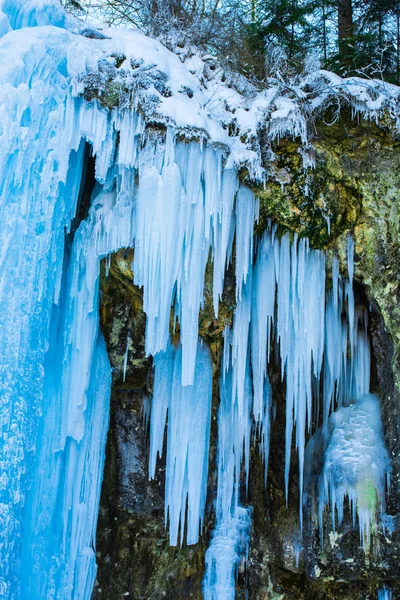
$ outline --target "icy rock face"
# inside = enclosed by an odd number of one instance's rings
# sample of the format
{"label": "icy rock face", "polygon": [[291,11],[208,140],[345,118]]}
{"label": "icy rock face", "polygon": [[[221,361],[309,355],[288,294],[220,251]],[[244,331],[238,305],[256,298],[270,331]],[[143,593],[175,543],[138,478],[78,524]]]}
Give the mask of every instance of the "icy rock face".
{"label": "icy rock face", "polygon": [[[286,382],[286,455],[285,474],[288,487],[292,438],[294,427],[299,458],[300,530],[303,516],[303,481],[305,472],[307,489],[317,475],[315,467],[321,447],[326,447],[323,470],[320,480],[320,516],[329,497],[333,518],[338,508],[340,524],[345,497],[352,501],[354,526],[358,514],[361,538],[368,540],[377,504],[383,507],[385,494],[385,479],[390,470],[390,461],[384,444],[378,399],[368,394],[370,383],[370,352],[366,329],[366,315],[355,310],[353,290],[353,239],[348,240],[348,278],[344,282],[339,275],[337,257],[333,255],[332,289],[325,299],[325,255],[310,249],[306,239],[290,241],[287,235],[278,240],[274,229],[266,231],[259,243],[254,266],[248,258],[246,282],[238,278],[238,302],[235,310],[232,331],[226,329],[221,381],[221,402],[218,418],[218,487],[216,505],[216,527],[206,557],[205,598],[235,598],[235,574],[241,561],[245,560],[250,524],[249,513],[240,504],[239,486],[242,466],[246,485],[249,477],[249,457],[252,432],[257,432],[261,451],[267,469],[271,420],[271,390],[267,372],[273,330],[279,345],[281,376]],[[312,415],[321,410],[323,426],[305,448],[306,433],[311,431]],[[321,382],[324,392],[320,408],[317,390]],[[376,495],[371,502],[365,496],[367,488]],[[343,407],[329,416],[336,406]],[[251,366],[248,358],[251,347]]]}
{"label": "icy rock face", "polygon": [[[88,598],[95,573],[94,542],[108,415],[110,371],[98,330],[98,285],[99,257],[114,249],[113,241],[93,240],[100,227],[95,214],[78,230],[69,258],[66,252],[65,238],[77,209],[86,154],[84,139],[89,140],[104,159],[98,162],[96,176],[105,182],[115,138],[106,135],[108,116],[103,112],[86,110],[82,102],[73,100],[69,94],[70,75],[67,70],[67,51],[71,38],[67,31],[31,29],[11,32],[2,39],[0,51],[2,55],[1,84],[2,141],[1,148],[1,233],[2,245],[0,290],[3,313],[1,320],[2,437],[0,447],[2,476],[1,509],[4,526],[0,545],[1,563],[1,593],[10,598],[51,595],[69,597],[85,593]],[[9,279],[6,272],[9,259],[17,273]],[[14,5],[3,5],[10,17]],[[105,195],[102,209],[109,210]],[[50,574],[43,579],[43,570]],[[49,60],[48,48],[53,50]]]}
{"label": "icy rock face", "polygon": [[[1,193],[3,200],[0,206],[2,239],[0,289],[2,308],[0,341],[1,353],[0,377],[2,384],[2,407],[1,416],[2,438],[0,444],[2,481],[1,494],[2,533],[0,546],[1,564],[0,588],[5,597],[17,597],[22,544],[21,524],[25,511],[29,512],[27,496],[33,478],[33,458],[36,446],[35,436],[43,409],[44,368],[49,341],[53,304],[58,302],[64,253],[64,232],[76,210],[84,152],[79,139],[65,152],[61,140],[65,134],[67,84],[63,65],[55,63],[49,70],[43,42],[25,44],[21,36],[21,65],[13,69],[6,65],[1,71],[2,98],[1,109]],[[3,40],[1,55],[13,56],[13,40]],[[7,276],[9,259],[17,270],[11,280]],[[24,81],[23,68],[30,71],[30,86]],[[52,97],[52,103],[43,108],[42,97]],[[60,38],[52,39],[50,34],[49,42],[56,48]],[[25,65],[23,61],[24,51],[28,54]]]}

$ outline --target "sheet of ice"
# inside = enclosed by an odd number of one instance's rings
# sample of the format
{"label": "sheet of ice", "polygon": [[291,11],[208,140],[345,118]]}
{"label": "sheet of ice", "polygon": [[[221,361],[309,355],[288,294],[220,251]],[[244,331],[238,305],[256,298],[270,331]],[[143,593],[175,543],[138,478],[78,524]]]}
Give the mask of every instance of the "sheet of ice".
{"label": "sheet of ice", "polygon": [[[23,509],[34,476],[33,465],[36,442],[35,435],[42,415],[44,366],[48,343],[53,304],[57,299],[64,254],[64,228],[68,228],[76,207],[84,158],[84,144],[67,147],[59,141],[65,137],[66,102],[67,84],[62,59],[54,61],[49,70],[45,44],[36,35],[28,40],[24,33],[10,32],[0,42],[0,112],[1,116],[0,143],[0,236],[2,243],[0,254],[0,300],[2,308],[0,318],[0,372],[2,408],[0,419],[1,430],[0,449],[0,496],[2,531],[0,543],[0,593],[11,599],[18,597],[20,580]],[[57,53],[62,45],[59,36],[49,33],[48,41]],[[43,103],[43,97],[53,98],[51,103]]]}
{"label": "sheet of ice", "polygon": [[161,456],[162,452],[167,412],[168,416],[165,498],[165,524],[169,523],[169,539],[172,546],[177,545],[179,531],[181,546],[184,540],[185,526],[187,530],[186,541],[189,545],[197,543],[203,522],[207,488],[209,446],[211,415],[212,380],[212,365],[209,351],[205,344],[198,342],[194,384],[190,386],[182,386],[183,352],[181,346],[175,347],[169,343],[165,352],[158,353],[155,358],[155,376],[150,429],[150,451],[149,472],[150,478],[154,478],[157,454]]}
{"label": "sheet of ice", "polygon": [[[106,183],[115,137],[114,133],[105,134],[109,120],[105,112],[69,96],[68,48],[73,36],[65,30],[32,28],[7,33],[0,42],[0,98],[1,126],[0,137],[1,203],[0,300],[2,308],[0,341],[2,397],[0,456],[2,533],[0,543],[0,594],[7,598],[40,597],[65,590],[64,598],[89,598],[95,572],[94,537],[100,493],[108,404],[107,388],[110,370],[101,344],[96,351],[98,336],[98,288],[99,258],[120,244],[132,244],[129,215],[133,210],[121,201],[116,203],[115,218],[124,217],[117,233],[109,226],[106,238],[94,214],[76,233],[72,248],[65,244],[65,232],[69,232],[81,192],[81,182],[88,154],[87,140],[101,157],[97,164],[96,176]],[[105,194],[96,201],[100,219],[114,207],[115,195]],[[97,410],[89,429],[86,424],[94,404]],[[69,530],[68,544],[65,540],[67,526]],[[54,369],[53,355],[59,369]]]}
{"label": "sheet of ice", "polygon": [[[33,480],[23,510],[24,535],[22,540],[20,597],[52,597],[90,599],[96,573],[95,536],[103,469],[111,384],[111,371],[104,342],[99,331],[99,288],[100,260],[108,250],[113,252],[115,240],[126,245],[130,238],[126,208],[119,200],[115,192],[99,192],[95,187],[91,211],[87,220],[83,221],[75,233],[72,248],[66,253],[60,287],[58,306],[53,307],[48,348],[44,363],[42,418],[36,440],[36,459],[32,466]],[[120,227],[122,212],[124,226]],[[49,574],[43,578],[43,571]]]}

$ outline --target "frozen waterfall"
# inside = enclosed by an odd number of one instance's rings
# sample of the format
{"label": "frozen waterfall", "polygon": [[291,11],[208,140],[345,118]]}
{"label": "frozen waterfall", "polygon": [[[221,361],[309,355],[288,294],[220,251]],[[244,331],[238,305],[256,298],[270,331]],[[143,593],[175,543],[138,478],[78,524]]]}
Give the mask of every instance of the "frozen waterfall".
{"label": "frozen waterfall", "polygon": [[[273,396],[268,371],[275,359],[286,393],[286,498],[288,494],[293,436],[299,459],[300,525],[303,513],[303,477],[308,477],[307,456],[322,447],[325,459],[318,481],[320,515],[325,505],[338,508],[340,520],[346,496],[352,502],[354,519],[359,518],[361,537],[369,536],[373,508],[360,502],[366,476],[377,504],[384,505],[385,485],[391,467],[384,444],[378,399],[370,393],[370,355],[366,314],[355,303],[353,287],[353,237],[348,237],[348,278],[341,278],[336,254],[332,259],[331,289],[326,292],[326,255],[310,248],[307,240],[278,235],[272,225],[258,238],[253,231],[258,211],[254,192],[240,181],[235,166],[226,162],[226,150],[205,141],[183,141],[170,121],[162,134],[149,130],[142,114],[130,107],[107,111],[97,100],[85,101],[83,80],[114,52],[114,40],[87,37],[78,22],[66,15],[57,1],[2,0],[0,7],[0,184],[0,379],[1,383],[0,492],[0,597],[12,600],[90,600],[96,573],[95,540],[109,416],[111,369],[99,322],[100,261],[120,248],[134,247],[134,283],[143,289],[143,305],[146,316],[146,354],[153,356],[155,377],[151,406],[149,476],[153,479],[167,430],[165,516],[171,544],[196,544],[201,534],[207,498],[213,370],[219,374],[219,386],[216,524],[207,554],[203,588],[205,599],[234,599],[238,565],[245,563],[251,537],[251,511],[246,499],[252,443],[258,440],[267,479]],[[210,258],[213,264],[213,305],[217,317],[227,269],[234,259],[236,298],[232,327],[225,327],[222,365],[213,364],[212,352],[199,337],[199,313],[203,304],[205,270]],[[88,157],[95,157],[95,180],[86,212],[81,210]],[[359,470],[341,460],[342,442],[352,430],[349,450],[358,460]],[[179,321],[180,343],[171,342],[171,323]],[[371,476],[367,469],[367,458],[377,464]],[[130,338],[126,342],[125,374]]]}

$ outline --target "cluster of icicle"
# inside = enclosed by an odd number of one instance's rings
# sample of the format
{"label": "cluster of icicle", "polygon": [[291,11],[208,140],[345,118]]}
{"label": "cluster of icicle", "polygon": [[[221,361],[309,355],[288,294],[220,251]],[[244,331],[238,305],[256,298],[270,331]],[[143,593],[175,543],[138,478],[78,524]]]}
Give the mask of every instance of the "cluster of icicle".
{"label": "cluster of icicle", "polygon": [[[147,135],[141,117],[130,111],[109,112],[70,94],[71,78],[67,68],[71,34],[51,28],[45,31],[31,29],[29,43],[24,44],[25,33],[12,32],[0,49],[5,67],[0,70],[0,83],[7,91],[1,104],[0,157],[0,301],[0,378],[2,386],[0,457],[0,596],[10,599],[90,599],[96,574],[95,537],[108,419],[111,371],[98,320],[100,260],[122,247],[134,247],[134,283],[143,287],[144,309],[147,317],[146,351],[155,361],[155,388],[152,402],[150,476],[154,476],[168,414],[166,513],[172,545],[187,531],[187,543],[198,541],[206,500],[211,408],[212,365],[208,348],[198,340],[198,324],[207,261],[212,254],[214,306],[216,315],[235,239],[237,300],[232,331],[226,330],[220,390],[216,530],[208,552],[204,594],[209,598],[234,597],[234,573],[249,543],[250,513],[242,506],[239,491],[242,464],[248,477],[251,436],[257,430],[267,473],[271,399],[267,368],[272,340],[277,346],[287,390],[286,461],[286,491],[288,487],[292,435],[295,423],[302,495],[305,441],[317,404],[312,400],[319,381],[324,380],[324,430],[329,431],[329,413],[335,404],[345,404],[368,392],[368,341],[353,305],[351,252],[349,256],[349,283],[341,284],[335,259],[332,294],[325,298],[325,254],[310,250],[307,240],[280,239],[269,229],[253,248],[253,225],[258,212],[253,192],[239,184],[237,172],[223,168],[223,152],[201,144],[177,142],[169,129],[165,140]],[[80,203],[89,144],[96,159],[96,180],[88,216],[75,231],[72,225]],[[170,340],[171,306],[180,325],[180,347],[173,347]],[[18,49],[22,68],[8,67],[7,56]]]}
{"label": "cluster of icicle", "polygon": [[[2,394],[2,436],[0,446],[2,535],[0,541],[0,591],[7,598],[90,598],[96,572],[95,536],[108,418],[111,372],[99,327],[99,287],[100,259],[123,247],[135,247],[134,282],[144,288],[144,307],[147,315],[146,352],[156,356],[156,365],[162,364],[161,355],[166,352],[168,366],[175,365],[172,387],[175,403],[169,406],[169,464],[174,465],[173,451],[182,463],[183,473],[167,473],[167,487],[170,507],[171,543],[176,543],[172,513],[183,511],[185,492],[190,497],[188,543],[197,541],[199,520],[204,512],[211,402],[211,364],[207,349],[198,344],[198,320],[206,265],[211,248],[214,259],[214,290],[216,307],[222,293],[224,276],[235,233],[235,197],[245,199],[236,206],[249,205],[247,220],[239,217],[235,238],[250,251],[254,216],[254,197],[240,188],[236,172],[222,169],[223,152],[195,144],[176,143],[170,131],[165,142],[145,137],[142,120],[134,112],[112,113],[69,96],[62,60],[57,76],[41,55],[33,64],[32,88],[8,101],[11,107],[3,117],[1,169],[2,197],[11,200],[0,205],[2,246],[0,335]],[[69,231],[82,194],[82,184],[88,152],[84,142],[89,142],[96,157],[96,181],[89,214],[66,244],[65,231]],[[199,420],[196,431],[201,440],[189,437],[179,439],[181,428],[174,429],[173,415],[190,422],[198,405]],[[174,350],[168,342],[171,304],[180,323],[181,350]],[[246,276],[247,265],[237,262],[238,281]],[[21,145],[20,132],[25,126],[25,142]],[[181,485],[183,496],[177,500],[176,491]],[[52,88],[60,79],[56,96]],[[190,390],[194,385],[193,397],[189,406]],[[34,81],[40,75],[40,90]]]}
{"label": "cluster of icicle", "polygon": [[[206,556],[205,599],[235,598],[235,574],[240,563],[246,557],[250,534],[250,511],[241,505],[240,490],[242,466],[247,486],[252,436],[259,440],[267,476],[271,413],[271,388],[267,372],[273,342],[280,359],[282,380],[286,380],[286,494],[288,488],[292,439],[294,427],[299,460],[300,524],[303,517],[303,473],[307,474],[307,483],[318,480],[321,536],[323,529],[322,515],[324,506],[330,502],[333,516],[337,507],[340,523],[346,496],[352,502],[354,520],[358,513],[361,538],[367,537],[377,504],[384,506],[385,477],[390,471],[390,464],[383,440],[378,398],[369,395],[370,377],[370,353],[367,332],[366,312],[355,309],[353,286],[353,239],[348,237],[348,279],[341,281],[337,257],[332,257],[332,290],[325,292],[325,254],[310,249],[306,239],[290,241],[288,234],[279,239],[270,228],[258,242],[255,252],[250,246],[236,245],[246,251],[238,259],[247,266],[239,270],[246,275],[237,280],[237,301],[232,330],[225,329],[224,355],[221,367],[220,404],[218,419],[218,486],[216,504],[216,527]],[[198,501],[194,507],[204,506],[207,478],[199,476],[207,472],[209,424],[191,430],[190,442],[182,448],[180,438],[170,439],[173,428],[183,434],[190,417],[184,411],[172,412],[170,394],[164,395],[179,372],[172,357],[168,368],[166,354],[155,366],[155,385],[151,423],[151,453],[150,476],[154,477],[156,452],[161,452],[168,403],[167,479],[175,483],[166,486],[166,518],[170,520],[171,543],[176,543],[179,525],[182,533],[185,527],[185,510],[187,499],[189,509],[188,538],[192,543],[197,540],[202,513],[193,521],[189,490],[196,485]],[[305,459],[306,434],[310,434],[313,420],[322,424],[308,446],[308,463]],[[367,507],[364,501],[366,476],[376,497]],[[187,405],[196,410],[199,395],[194,385]],[[238,207],[243,196],[237,195],[236,211],[252,210],[253,200]],[[210,415],[210,387],[204,396],[203,415]],[[315,450],[322,451],[322,473],[315,469]],[[184,473],[191,460],[196,466],[192,479],[190,470],[177,481],[175,472]],[[322,418],[319,417],[318,389],[323,388]],[[340,425],[347,422],[347,430],[342,432]],[[201,460],[197,454],[200,448],[204,453]],[[348,454],[348,459],[343,461],[343,452]],[[351,440],[346,446],[342,438]],[[321,439],[322,447],[314,442]]]}

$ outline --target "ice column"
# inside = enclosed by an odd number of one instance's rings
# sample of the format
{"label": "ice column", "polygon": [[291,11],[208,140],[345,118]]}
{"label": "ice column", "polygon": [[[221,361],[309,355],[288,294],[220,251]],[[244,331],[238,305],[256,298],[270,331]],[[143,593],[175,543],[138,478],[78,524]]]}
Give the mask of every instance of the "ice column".
{"label": "ice column", "polygon": [[[216,524],[211,543],[206,554],[206,572],[203,584],[203,592],[206,600],[232,600],[235,596],[235,583],[237,570],[240,563],[246,557],[249,541],[251,521],[249,510],[240,505],[240,490],[241,468],[243,464],[247,483],[249,471],[253,397],[250,367],[250,327],[253,302],[257,304],[257,299],[253,300],[252,295],[253,270],[252,263],[253,255],[252,236],[255,213],[254,194],[245,188],[240,188],[236,201],[236,289],[237,305],[235,309],[232,332],[227,327],[224,332],[224,350],[221,368],[220,391],[220,404],[218,416],[218,483],[216,507]],[[269,415],[270,397],[265,367],[259,370],[260,382],[266,382],[266,391],[260,401],[260,412],[257,416],[258,422],[262,422],[261,433],[265,455],[268,456],[269,436]],[[265,341],[269,330],[268,317],[265,322]],[[268,241],[263,251],[268,252]]]}
{"label": "ice column", "polygon": [[49,30],[45,41],[55,52],[50,65],[42,33],[30,33],[28,45],[25,32],[12,32],[0,40],[0,88],[1,92],[0,115],[0,237],[2,241],[0,252],[0,384],[1,390],[0,443],[0,596],[18,599],[21,574],[22,523],[25,502],[34,478],[33,466],[36,447],[36,434],[42,415],[44,363],[49,339],[53,305],[58,299],[64,254],[64,233],[75,213],[85,153],[79,137],[74,144],[64,145],[68,87],[65,69],[63,43],[55,31]]}
{"label": "ice column", "polygon": [[[289,474],[293,427],[296,423],[296,446],[299,454],[300,496],[302,495],[304,462],[305,432],[311,428],[313,381],[319,379],[322,363],[324,342],[325,302],[325,258],[322,252],[310,250],[307,239],[295,240],[290,245],[289,236],[285,235],[281,238],[279,252],[275,253],[278,288],[277,287],[277,329],[276,333],[280,349],[282,377],[286,376],[286,452],[285,475],[286,498],[288,494]],[[300,510],[300,520],[302,515]]]}
{"label": "ice column", "polygon": [[[146,352],[153,355],[166,349],[169,337],[171,305],[175,305],[175,314],[179,321],[184,366],[182,370],[182,385],[193,385],[196,359],[199,311],[203,300],[204,274],[211,249],[214,257],[214,303],[217,314],[218,301],[222,293],[225,270],[230,257],[235,223],[233,209],[238,182],[236,172],[222,169],[222,153],[207,147],[202,149],[198,143],[176,143],[170,130],[164,147],[148,143],[139,156],[139,185],[136,204],[135,256],[133,266],[135,284],[144,287],[144,310],[147,316]],[[242,211],[247,214],[247,208],[253,201],[253,210],[247,218],[241,241],[250,251],[254,216],[254,195],[249,191],[243,191],[237,206],[245,205]]]}
{"label": "ice column", "polygon": [[150,478],[154,478],[157,454],[162,455],[166,418],[168,416],[165,498],[165,521],[169,523],[170,545],[177,545],[179,531],[181,545],[184,540],[185,524],[187,528],[187,544],[195,544],[198,540],[199,532],[202,528],[207,488],[208,464],[211,412],[212,378],[212,365],[209,351],[204,343],[198,342],[194,384],[190,386],[182,386],[182,370],[183,366],[181,346],[176,347],[169,343],[165,352],[158,353],[155,358],[155,376],[150,429],[150,453],[149,472]]}
{"label": "ice column", "polygon": [[235,385],[235,359],[230,360],[230,336],[227,329],[225,335],[225,358],[229,357],[229,361],[223,361],[220,385],[220,406],[218,416],[218,484],[216,506],[216,524],[211,542],[206,554],[206,572],[203,584],[203,592],[205,600],[233,600],[235,596],[235,585],[237,569],[240,563],[246,556],[249,540],[251,522],[249,510],[241,506],[239,499],[241,466],[244,461],[248,473],[248,458],[251,428],[251,413],[252,395],[249,360],[245,362],[245,372],[242,395],[242,406],[239,407],[238,391]]}
{"label": "ice column", "polygon": [[275,253],[279,251],[279,243],[274,230],[268,229],[259,241],[253,272],[252,306],[251,313],[251,363],[253,383],[253,417],[260,444],[260,450],[263,456],[265,472],[265,484],[267,478],[268,468],[271,410],[272,396],[267,371],[267,365],[270,359],[271,342],[275,313],[276,277]]}

